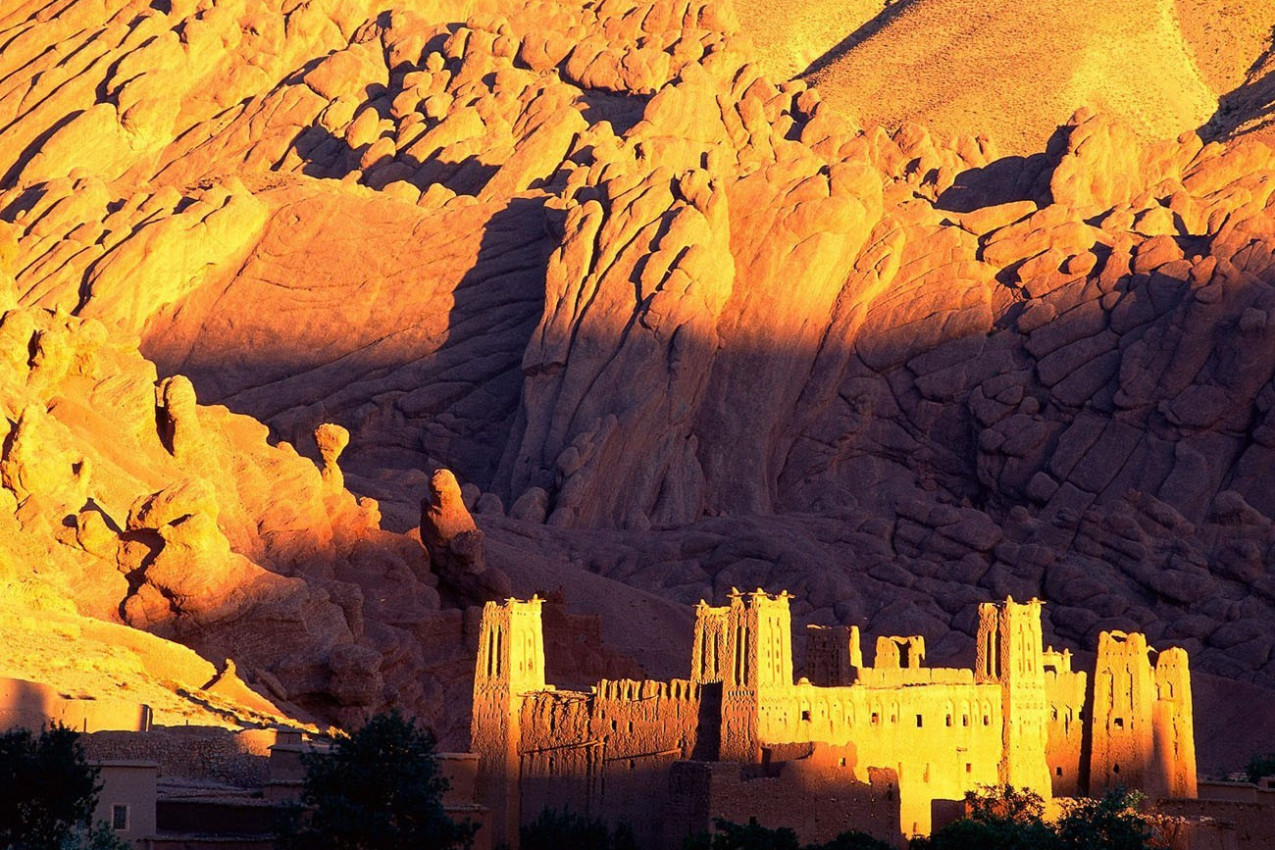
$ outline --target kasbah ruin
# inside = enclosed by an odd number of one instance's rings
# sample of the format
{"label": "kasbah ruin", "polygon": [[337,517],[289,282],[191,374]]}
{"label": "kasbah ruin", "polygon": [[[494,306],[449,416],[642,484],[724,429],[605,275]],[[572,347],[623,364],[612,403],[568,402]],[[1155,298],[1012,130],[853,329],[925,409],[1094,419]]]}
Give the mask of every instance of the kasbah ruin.
{"label": "kasbah ruin", "polygon": [[[1044,647],[1040,599],[979,604],[974,668],[926,668],[923,636],[878,636],[869,667],[858,626],[806,626],[805,676],[795,677],[790,594],[732,590],[726,606],[697,605],[689,677],[670,681],[602,680],[587,691],[559,689],[546,681],[545,625],[553,638],[564,621],[588,632],[597,618],[564,618],[555,597],[491,602],[473,610],[477,638],[470,752],[438,753],[439,766],[451,785],[442,802],[449,817],[479,824],[473,849],[519,848],[519,829],[548,809],[629,826],[643,850],[681,847],[686,836],[711,830],[716,819],[794,829],[803,842],[824,842],[847,830],[863,831],[900,848],[966,814],[965,792],[1009,784],[1041,795],[1051,816],[1064,810],[1066,799],[1120,788],[1140,790],[1171,850],[1264,850],[1275,845],[1275,777],[1251,783],[1197,778],[1190,671],[1184,648],[1152,649],[1141,633],[1100,632],[1092,675],[1072,668],[1072,653]],[[103,786],[96,814],[136,850],[274,850],[275,811],[299,798],[304,756],[329,746],[320,729],[277,721],[240,724],[239,728],[157,723],[149,706],[124,700],[69,696],[48,685],[0,677],[0,728],[60,723],[82,731],[87,757],[100,769]],[[200,692],[209,702],[269,708],[228,669]]]}
{"label": "kasbah ruin", "polygon": [[491,840],[516,846],[518,824],[549,806],[631,825],[644,847],[672,847],[716,817],[794,827],[804,840],[824,841],[849,828],[890,840],[929,833],[937,820],[950,820],[968,790],[1006,784],[1033,790],[1047,800],[1128,787],[1157,799],[1198,797],[1188,657],[1181,647],[1155,652],[1140,633],[1102,632],[1090,691],[1087,673],[1072,669],[1072,655],[1043,647],[1040,600],[980,604],[974,668],[926,668],[923,636],[877,637],[873,666],[866,665],[858,627],[807,627],[807,676],[795,680],[788,593],[733,592],[723,608],[700,602],[696,614],[689,678],[670,681],[601,681],[588,692],[561,690],[546,682],[540,598],[485,604],[475,676],[471,748],[479,755],[478,794],[490,811]]}

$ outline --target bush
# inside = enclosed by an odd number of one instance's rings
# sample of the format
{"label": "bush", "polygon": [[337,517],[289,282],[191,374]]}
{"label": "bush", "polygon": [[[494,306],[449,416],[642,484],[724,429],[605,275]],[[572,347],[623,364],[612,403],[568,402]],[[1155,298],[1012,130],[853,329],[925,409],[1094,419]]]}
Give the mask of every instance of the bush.
{"label": "bush", "polygon": [[16,729],[0,734],[0,847],[11,850],[119,850],[128,846],[115,835],[103,821],[94,827],[87,827],[95,810],[101,788],[98,769],[88,764],[77,732],[59,725],[43,730],[37,735],[26,729]]}
{"label": "bush", "polygon": [[1154,846],[1151,827],[1137,811],[1142,795],[1121,790],[1110,792],[1100,799],[1082,798],[1071,804],[1056,824],[1045,824],[1043,799],[1032,792],[1007,786],[997,786],[966,794],[969,816],[939,829],[928,839],[915,839],[910,846],[915,850],[1148,850]]}
{"label": "bush", "polygon": [[565,809],[561,811],[553,810],[545,807],[534,821],[520,828],[520,845],[523,850],[601,850],[636,850],[637,843],[630,827],[625,824],[619,824],[612,833],[601,820],[593,820]]}
{"label": "bush", "polygon": [[1255,784],[1265,777],[1275,775],[1275,752],[1262,755],[1254,755],[1245,768],[1245,774],[1247,781]]}
{"label": "bush", "polygon": [[1142,850],[1154,846],[1152,842],[1153,832],[1137,809],[1145,796],[1139,792],[1132,792],[1122,788],[1109,791],[1101,799],[1081,798],[1071,805],[1055,827],[1061,846],[1067,850]]}
{"label": "bush", "polygon": [[788,828],[771,829],[759,825],[756,818],[750,818],[748,825],[740,825],[719,818],[714,821],[715,831],[711,836],[706,833],[689,837],[684,844],[685,850],[801,850],[795,831]]}
{"label": "bush", "polygon": [[840,834],[831,841],[823,844],[810,844],[801,849],[796,832],[784,827],[772,829],[760,826],[755,818],[750,818],[748,825],[740,825],[721,819],[715,819],[715,833],[711,835],[707,833],[689,837],[684,844],[684,850],[894,850],[891,845],[872,836],[858,831],[848,831]]}
{"label": "bush", "polygon": [[1017,789],[1012,786],[995,786],[965,793],[965,800],[969,813],[965,819],[953,822],[938,830],[927,840],[914,841],[912,846],[918,850],[1032,850],[1054,850],[1059,847],[1056,835],[1044,822],[1044,802],[1040,796],[1026,789]]}
{"label": "bush", "polygon": [[858,831],[848,831],[840,834],[830,842],[822,845],[809,845],[808,850],[895,850],[891,845],[866,833]]}
{"label": "bush", "polygon": [[435,741],[431,733],[420,731],[396,712],[375,717],[350,737],[338,739],[331,754],[313,753],[302,756],[306,771],[301,801],[307,810],[293,813],[292,822],[282,828],[277,846],[284,850],[443,850],[470,846],[476,827],[468,823],[455,824],[445,813],[442,798],[450,783],[440,774],[434,754]]}

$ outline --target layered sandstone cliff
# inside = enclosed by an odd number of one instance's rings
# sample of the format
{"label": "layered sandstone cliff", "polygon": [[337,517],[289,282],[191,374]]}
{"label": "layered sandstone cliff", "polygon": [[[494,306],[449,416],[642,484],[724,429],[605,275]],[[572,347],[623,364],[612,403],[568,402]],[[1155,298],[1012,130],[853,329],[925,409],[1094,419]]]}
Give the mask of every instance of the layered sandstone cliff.
{"label": "layered sandstone cliff", "polygon": [[[1103,629],[1134,629],[1189,650],[1194,668],[1265,689],[1275,687],[1272,378],[1275,367],[1275,152],[1266,141],[1270,57],[1258,57],[1228,101],[1240,119],[1177,135],[1210,119],[1203,98],[1175,118],[1121,82],[1103,114],[1081,109],[1028,157],[1000,158],[1022,136],[953,138],[824,103],[817,89],[764,72],[731,7],[699,1],[539,2],[31,0],[0,11],[0,220],[10,223],[12,284],[0,289],[0,404],[6,417],[0,523],[16,582],[38,581],[91,615],[181,640],[215,661],[232,656],[247,679],[282,702],[339,723],[397,704],[449,731],[466,725],[446,709],[473,665],[462,606],[509,584],[520,593],[561,586],[576,609],[605,614],[607,649],[566,650],[567,665],[595,675],[639,660],[658,676],[674,672],[690,628],[685,605],[735,586],[793,589],[799,619],[925,636],[935,659],[970,651],[976,600],[1043,597],[1052,643],[1089,647]],[[413,530],[436,467],[454,471],[481,535],[484,582],[470,554],[434,565]],[[1216,87],[1236,71],[1182,55]],[[906,4],[911,28],[943,4]],[[1158,142],[1148,116],[1177,124]]]}

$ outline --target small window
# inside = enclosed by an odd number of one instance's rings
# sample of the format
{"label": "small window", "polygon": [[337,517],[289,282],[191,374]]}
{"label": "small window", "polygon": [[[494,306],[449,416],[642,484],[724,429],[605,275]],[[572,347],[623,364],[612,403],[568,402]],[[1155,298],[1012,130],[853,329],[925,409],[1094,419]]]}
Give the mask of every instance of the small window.
{"label": "small window", "polygon": [[916,718],[916,724],[917,728],[923,728],[923,715],[917,713]]}
{"label": "small window", "polygon": [[116,831],[124,831],[128,829],[128,805],[113,805],[112,810],[112,829]]}
{"label": "small window", "polygon": [[801,720],[807,722],[811,721],[811,714],[809,710],[803,710],[801,713]]}
{"label": "small window", "polygon": [[1119,774],[1120,772],[1120,768],[1118,763],[1117,763],[1113,765],[1113,771],[1111,771],[1115,774]]}
{"label": "small window", "polygon": [[846,760],[844,757],[839,759],[839,766],[843,768],[846,767]]}
{"label": "small window", "polygon": [[1123,718],[1118,717],[1114,719],[1114,725],[1118,728],[1124,729],[1124,722]]}
{"label": "small window", "polygon": [[879,725],[880,719],[879,713],[873,712],[871,716],[871,725]]}
{"label": "small window", "polygon": [[952,715],[948,714],[945,718],[945,727],[953,727],[953,719]]}
{"label": "small window", "polygon": [[970,724],[968,715],[962,715],[962,726],[967,728]]}
{"label": "small window", "polygon": [[985,714],[983,717],[983,726],[990,726],[990,716]]}
{"label": "small window", "polygon": [[972,763],[965,763],[965,772],[968,774],[972,774]]}
{"label": "small window", "polygon": [[1063,770],[1061,766],[1060,766],[1056,768],[1056,776],[1061,777],[1062,777],[1063,773]]}

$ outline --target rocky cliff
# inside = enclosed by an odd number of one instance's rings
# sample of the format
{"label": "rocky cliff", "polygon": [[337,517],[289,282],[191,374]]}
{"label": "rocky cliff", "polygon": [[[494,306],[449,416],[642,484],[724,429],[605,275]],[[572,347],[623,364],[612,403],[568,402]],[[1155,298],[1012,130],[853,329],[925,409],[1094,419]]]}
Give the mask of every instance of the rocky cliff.
{"label": "rocky cliff", "polygon": [[[1133,628],[1189,650],[1194,668],[1267,695],[1275,685],[1275,413],[1275,151],[1263,137],[1270,113],[1268,54],[1241,72],[1205,62],[1202,36],[1173,65],[1208,80],[1243,79],[1212,116],[1214,88],[1171,115],[1112,69],[1083,78],[1105,96],[1073,92],[1079,110],[1027,156],[1000,157],[995,119],[982,137],[947,136],[875,114],[877,77],[839,76],[833,106],[804,81],[771,76],[730,6],[700,1],[336,0],[31,0],[0,11],[0,216],[12,237],[0,294],[0,405],[6,417],[0,517],[13,585],[53,588],[82,612],[182,641],[302,713],[347,724],[387,706],[404,706],[448,732],[465,728],[467,604],[492,592],[561,588],[572,610],[603,615],[602,646],[562,646],[562,667],[584,677],[645,667],[663,676],[684,666],[691,603],[738,586],[793,590],[800,619],[925,637],[935,662],[970,651],[976,600],[1043,597],[1049,640],[1090,647],[1101,629]],[[892,17],[828,55],[826,65],[874,61]],[[900,33],[923,27],[943,3],[898,3]],[[1155,38],[1180,31],[1182,11],[1148,1]],[[440,497],[436,468],[451,469],[464,488]],[[1159,142],[1148,114],[1185,132]],[[426,496],[441,519],[417,533]],[[1025,137],[1007,127],[1006,150]]]}

